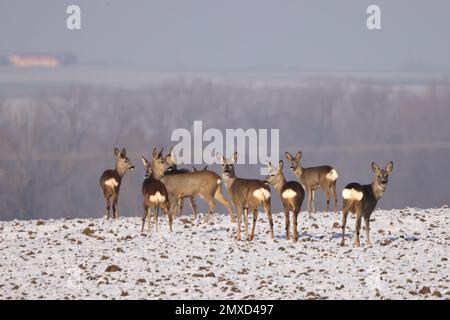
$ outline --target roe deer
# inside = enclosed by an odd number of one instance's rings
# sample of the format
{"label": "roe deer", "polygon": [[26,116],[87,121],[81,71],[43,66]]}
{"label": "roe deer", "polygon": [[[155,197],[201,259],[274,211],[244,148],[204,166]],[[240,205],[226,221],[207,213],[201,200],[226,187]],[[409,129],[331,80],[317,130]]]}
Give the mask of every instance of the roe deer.
{"label": "roe deer", "polygon": [[[170,208],[168,192],[167,192],[166,188],[162,182],[154,178],[152,170],[152,165],[145,157],[141,156],[141,159],[146,170],[146,178],[143,182],[142,186],[143,204],[144,213],[142,220],[141,234],[144,230],[144,228],[146,217],[148,217],[148,228],[150,232],[151,226],[151,207],[154,207],[154,223],[156,227],[156,231],[158,231],[158,219],[159,209],[162,208],[168,217],[169,223],[169,228],[172,232],[172,223],[173,219],[169,211]],[[153,161],[165,161],[158,155],[153,155]]]}
{"label": "roe deer", "polygon": [[180,173],[172,175],[165,175],[166,168],[166,164],[159,161],[152,161],[152,170],[154,177],[164,183],[169,195],[170,209],[172,216],[174,218],[178,204],[179,198],[200,196],[208,205],[208,213],[205,218],[204,222],[208,223],[215,208],[215,199],[226,207],[233,223],[235,222],[232,207],[229,201],[224,196],[222,193],[221,177],[214,172],[206,170],[202,171]]}
{"label": "roe deer", "polygon": [[121,183],[122,178],[128,170],[134,170],[134,166],[126,155],[126,151],[124,147],[121,152],[118,148],[114,148],[114,154],[116,158],[116,165],[115,169],[110,169],[104,171],[100,178],[100,186],[103,192],[104,197],[106,202],[106,215],[108,220],[110,217],[111,199],[112,201],[113,218],[119,219],[118,199]]}
{"label": "roe deer", "polygon": [[332,166],[323,166],[304,168],[300,165],[300,160],[302,156],[302,152],[299,150],[294,158],[289,152],[285,153],[287,160],[290,161],[290,167],[293,173],[297,176],[307,193],[307,209],[308,213],[315,212],[314,195],[316,189],[321,188],[326,196],[326,211],[329,212],[330,195],[333,194],[334,202],[334,212],[337,213],[337,205],[336,184],[338,177],[337,171]]}
{"label": "roe deer", "polygon": [[[235,206],[237,213],[237,230],[236,239],[240,241],[241,237],[240,231],[242,214],[244,214],[245,234],[247,240],[253,240],[254,236],[255,228],[258,216],[258,207],[262,204],[269,221],[271,237],[274,240],[273,221],[271,211],[271,195],[270,188],[264,181],[253,179],[246,179],[238,178],[235,173],[234,165],[237,160],[237,152],[235,152],[232,158],[228,160],[223,156],[219,154],[216,155],[221,162],[222,168],[222,175],[227,189]],[[249,211],[253,213],[253,223],[251,236],[249,236],[248,229],[248,213]]]}
{"label": "roe deer", "polygon": [[[184,168],[180,169],[177,166],[177,161],[175,156],[173,153],[173,148],[172,146],[168,153],[165,158],[165,159],[168,165],[167,172],[166,170],[165,175],[171,175],[190,172],[189,170]],[[192,210],[194,220],[195,219],[197,218],[197,206],[195,200],[195,196],[186,196],[189,198],[189,202]],[[179,197],[178,202],[178,210],[180,215],[181,215],[184,205],[184,199]],[[198,171],[195,168],[194,169],[194,171]]]}
{"label": "roe deer", "polygon": [[275,188],[280,195],[285,215],[286,240],[290,240],[290,211],[293,211],[293,241],[297,242],[298,238],[297,227],[297,221],[305,195],[305,192],[301,184],[296,181],[291,181],[287,182],[283,173],[283,161],[280,160],[277,168],[272,167],[272,163],[268,162],[269,172],[266,178],[267,182]]}
{"label": "roe deer", "polygon": [[379,200],[385,192],[389,176],[393,169],[393,162],[391,161],[386,165],[385,169],[381,169],[378,165],[373,162],[371,166],[374,174],[374,181],[370,184],[362,185],[358,183],[350,183],[342,190],[343,202],[342,233],[342,238],[341,245],[344,246],[345,242],[345,230],[347,218],[349,211],[356,214],[356,231],[355,244],[358,248],[360,245],[360,239],[359,239],[361,223],[361,218],[364,217],[365,222],[366,244],[370,246],[369,229],[369,223],[371,214],[373,213]]}

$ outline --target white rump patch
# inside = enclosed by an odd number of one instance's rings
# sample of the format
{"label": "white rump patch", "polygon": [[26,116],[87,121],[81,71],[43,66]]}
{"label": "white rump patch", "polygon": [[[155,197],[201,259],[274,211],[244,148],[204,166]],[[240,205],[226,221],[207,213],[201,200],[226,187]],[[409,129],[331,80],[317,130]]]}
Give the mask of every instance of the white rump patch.
{"label": "white rump patch", "polygon": [[295,197],[297,194],[294,190],[290,189],[285,190],[282,194],[282,197],[286,199],[289,199]]}
{"label": "white rump patch", "polygon": [[149,196],[149,200],[153,203],[157,203],[158,204],[164,202],[166,199],[166,197],[162,195],[158,190],[154,195]]}
{"label": "white rump patch", "polygon": [[118,185],[118,181],[113,178],[111,178],[107,180],[104,183],[105,185],[110,187],[113,188],[117,187]]}
{"label": "white rump patch", "polygon": [[217,182],[218,185],[222,184],[221,183],[221,179],[218,179]]}
{"label": "white rump patch", "polygon": [[259,188],[253,192],[253,196],[257,198],[259,200],[263,201],[270,198],[270,194],[271,195],[269,191],[263,188]]}
{"label": "white rump patch", "polygon": [[363,193],[354,189],[343,189],[342,194],[343,198],[347,200],[353,200],[360,201],[363,197]]}
{"label": "white rump patch", "polygon": [[338,174],[336,170],[334,169],[332,169],[326,176],[327,179],[331,181],[336,181],[338,178]]}

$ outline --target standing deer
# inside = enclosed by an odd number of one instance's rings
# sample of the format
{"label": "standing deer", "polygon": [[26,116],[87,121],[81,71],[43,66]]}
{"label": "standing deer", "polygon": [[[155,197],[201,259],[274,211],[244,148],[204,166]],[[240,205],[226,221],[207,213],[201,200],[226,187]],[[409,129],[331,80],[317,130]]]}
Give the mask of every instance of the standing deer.
{"label": "standing deer", "polygon": [[[263,181],[238,178],[235,173],[234,165],[237,160],[237,152],[235,152],[232,158],[228,160],[223,156],[219,154],[216,155],[221,162],[222,168],[222,175],[227,189],[236,208],[237,214],[237,232],[236,239],[241,241],[241,224],[242,214],[244,214],[245,233],[247,241],[253,240],[254,236],[255,228],[258,216],[258,207],[262,204],[269,221],[270,227],[271,238],[274,239],[273,222],[271,211],[271,196],[270,187]],[[253,223],[251,236],[249,236],[248,229],[248,213],[249,211],[253,213]]]}
{"label": "standing deer", "polygon": [[285,214],[286,239],[290,240],[290,211],[293,211],[293,241],[297,242],[298,238],[297,227],[297,221],[305,195],[305,192],[301,184],[296,181],[291,181],[287,182],[283,173],[283,161],[280,160],[277,168],[272,167],[271,163],[268,161],[269,172],[266,178],[267,182],[275,188],[280,195]]}
{"label": "standing deer", "polygon": [[345,231],[347,218],[349,211],[356,214],[356,231],[355,244],[358,248],[360,245],[360,239],[359,239],[361,223],[361,218],[364,217],[365,222],[366,240],[366,244],[370,246],[369,229],[370,216],[375,209],[379,199],[380,199],[385,192],[389,176],[393,169],[393,162],[391,161],[386,165],[385,169],[381,169],[376,163],[372,162],[372,170],[374,174],[374,178],[371,184],[362,185],[358,183],[350,183],[342,190],[343,202],[342,239],[341,244],[343,247],[345,243]]}
{"label": "standing deer", "polygon": [[[173,148],[172,146],[165,158],[166,161],[168,166],[167,170],[164,175],[171,175],[190,172],[188,169],[183,168],[179,169],[177,166],[177,161],[175,156],[173,153]],[[188,196],[193,215],[193,218],[196,219],[197,217],[197,207],[194,196]],[[179,214],[181,215],[184,205],[184,199],[179,197],[178,202],[178,206]],[[194,167],[194,171],[198,171],[195,169]]]}
{"label": "standing deer", "polygon": [[287,160],[290,161],[290,167],[293,173],[297,176],[307,193],[307,207],[308,213],[314,212],[315,214],[315,206],[314,201],[316,189],[321,188],[326,196],[326,211],[329,212],[330,195],[333,194],[334,202],[334,212],[337,213],[337,206],[336,183],[338,178],[338,174],[336,170],[330,166],[323,166],[304,168],[300,165],[300,160],[302,156],[302,152],[299,150],[294,158],[289,152],[285,153]]}
{"label": "standing deer", "polygon": [[[141,234],[144,230],[144,228],[146,217],[148,217],[148,229],[151,230],[151,207],[154,207],[154,223],[156,227],[156,231],[158,231],[158,219],[159,209],[162,208],[168,217],[170,231],[172,231],[172,217],[169,212],[170,206],[168,193],[164,184],[160,181],[154,178],[152,170],[152,163],[148,161],[145,157],[141,156],[141,159],[146,170],[146,178],[143,182],[142,189],[144,214],[142,220]],[[154,152],[152,161],[164,161],[161,154],[155,154]]]}
{"label": "standing deer", "polygon": [[221,178],[214,172],[206,170],[202,171],[180,173],[171,175],[166,175],[167,163],[159,161],[152,161],[152,170],[154,177],[162,182],[168,191],[170,204],[170,209],[172,217],[175,217],[179,199],[198,196],[204,200],[208,206],[208,213],[205,218],[204,222],[208,223],[215,208],[215,199],[226,207],[233,223],[235,221],[232,206],[222,193]]}
{"label": "standing deer", "polygon": [[115,169],[111,169],[104,171],[100,178],[100,186],[103,192],[104,197],[106,202],[106,215],[108,220],[110,217],[111,199],[112,201],[113,218],[119,219],[118,199],[121,183],[122,178],[128,170],[134,170],[134,166],[126,155],[126,151],[124,147],[121,152],[118,148],[114,148],[114,154],[116,158],[116,165]]}

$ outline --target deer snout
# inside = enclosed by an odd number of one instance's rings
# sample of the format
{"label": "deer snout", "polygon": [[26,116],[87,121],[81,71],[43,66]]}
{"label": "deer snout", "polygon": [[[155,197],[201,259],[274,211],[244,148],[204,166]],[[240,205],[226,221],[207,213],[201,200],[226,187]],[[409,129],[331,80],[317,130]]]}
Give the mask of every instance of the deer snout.
{"label": "deer snout", "polygon": [[136,166],[132,165],[128,168],[132,171],[136,168],[134,167]]}

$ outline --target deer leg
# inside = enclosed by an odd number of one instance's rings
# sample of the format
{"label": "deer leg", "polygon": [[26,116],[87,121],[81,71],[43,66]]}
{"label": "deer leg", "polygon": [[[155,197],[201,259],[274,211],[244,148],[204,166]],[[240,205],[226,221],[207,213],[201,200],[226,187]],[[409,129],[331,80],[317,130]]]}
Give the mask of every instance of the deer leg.
{"label": "deer leg", "polygon": [[158,205],[156,205],[155,208],[155,217],[156,231],[158,231],[158,220],[159,210],[160,206]]}
{"label": "deer leg", "polygon": [[345,230],[346,226],[347,218],[349,212],[349,208],[344,200],[343,212],[342,217],[342,233],[341,246],[344,246],[345,244]]}
{"label": "deer leg", "polygon": [[360,237],[361,219],[362,217],[360,212],[358,210],[356,214],[357,215],[356,219],[355,228],[356,233],[355,238],[355,245],[356,247],[360,247]]}
{"label": "deer leg", "polygon": [[[195,198],[196,197],[193,196],[189,197],[189,201],[192,211],[194,220],[195,219],[197,218],[197,208],[195,200]],[[180,211],[181,213],[181,209],[180,207]]]}
{"label": "deer leg", "polygon": [[369,234],[370,228],[369,230],[370,217],[369,215],[365,215],[364,217],[365,225],[366,241],[366,245],[369,246],[371,245]]}
{"label": "deer leg", "polygon": [[254,239],[255,229],[258,217],[258,213],[259,214],[257,209],[254,209],[253,212],[253,221],[251,237],[250,237],[251,239],[249,240],[253,240]]}
{"label": "deer leg", "polygon": [[244,224],[246,240],[250,240],[249,236],[248,227],[248,209],[249,211],[248,207],[246,208],[244,208]]}
{"label": "deer leg", "polygon": [[311,206],[310,208],[311,200],[311,189],[309,188],[307,188],[307,210],[309,214],[310,217],[311,215]]}
{"label": "deer leg", "polygon": [[300,210],[299,208],[294,208],[293,211],[293,241],[296,242],[298,241],[298,233],[297,229],[298,217]]}
{"label": "deer leg", "polygon": [[237,207],[237,229],[236,240],[240,241],[241,239],[241,226],[242,218],[243,208],[241,207]]}
{"label": "deer leg", "polygon": [[110,218],[110,211],[111,203],[110,198],[106,198],[106,214],[108,221]]}
{"label": "deer leg", "polygon": [[144,207],[144,213],[142,219],[141,233],[143,233],[145,224],[145,222],[147,214],[147,209],[145,205]]}
{"label": "deer leg", "polygon": [[210,197],[207,202],[208,204],[208,213],[204,220],[204,223],[209,223],[210,220],[212,216],[212,214],[215,208],[215,202],[213,197]]}
{"label": "deer leg", "polygon": [[330,199],[331,195],[330,188],[326,188],[325,190],[326,202],[326,211],[328,214],[329,210]]}
{"label": "deer leg", "polygon": [[220,185],[219,188],[216,190],[215,197],[219,202],[220,203],[227,209],[232,221],[232,223],[235,223],[236,221],[235,216],[234,216],[232,207],[229,201],[223,196]]}
{"label": "deer leg", "polygon": [[336,184],[336,179],[332,184],[331,188],[332,190],[334,202],[334,211],[337,215],[337,201]]}
{"label": "deer leg", "polygon": [[264,209],[269,221],[271,237],[272,241],[274,239],[273,222],[272,214],[271,212],[271,208],[270,199],[265,202],[264,203]]}
{"label": "deer leg", "polygon": [[316,213],[315,206],[315,191],[313,188],[311,191],[311,200],[312,212],[315,213]]}
{"label": "deer leg", "polygon": [[181,216],[182,215],[182,211],[184,206],[184,199],[180,197],[177,202],[178,203],[177,206],[177,210],[174,211],[174,216],[175,218],[177,214]]}
{"label": "deer leg", "polygon": [[149,205],[147,209],[148,223],[148,229],[150,233],[151,230],[151,208]]}
{"label": "deer leg", "polygon": [[290,220],[289,213],[290,215],[289,206],[287,205],[284,206],[285,218],[285,224],[286,236],[286,240],[290,240]]}
{"label": "deer leg", "polygon": [[168,210],[170,215],[171,215],[173,221],[175,219],[176,215],[176,211],[178,207],[178,198],[169,195],[169,210]]}
{"label": "deer leg", "polygon": [[117,212],[116,214],[117,207],[117,203],[115,198],[113,198],[112,201],[112,217],[113,219],[117,219]]}
{"label": "deer leg", "polygon": [[172,232],[173,218],[170,213],[170,210],[166,208],[164,209],[166,214],[168,218],[169,224],[169,228],[170,232]]}
{"label": "deer leg", "polygon": [[117,194],[114,199],[113,201],[114,201],[115,213],[115,217],[118,221],[119,217],[119,213],[118,198],[118,194]]}

